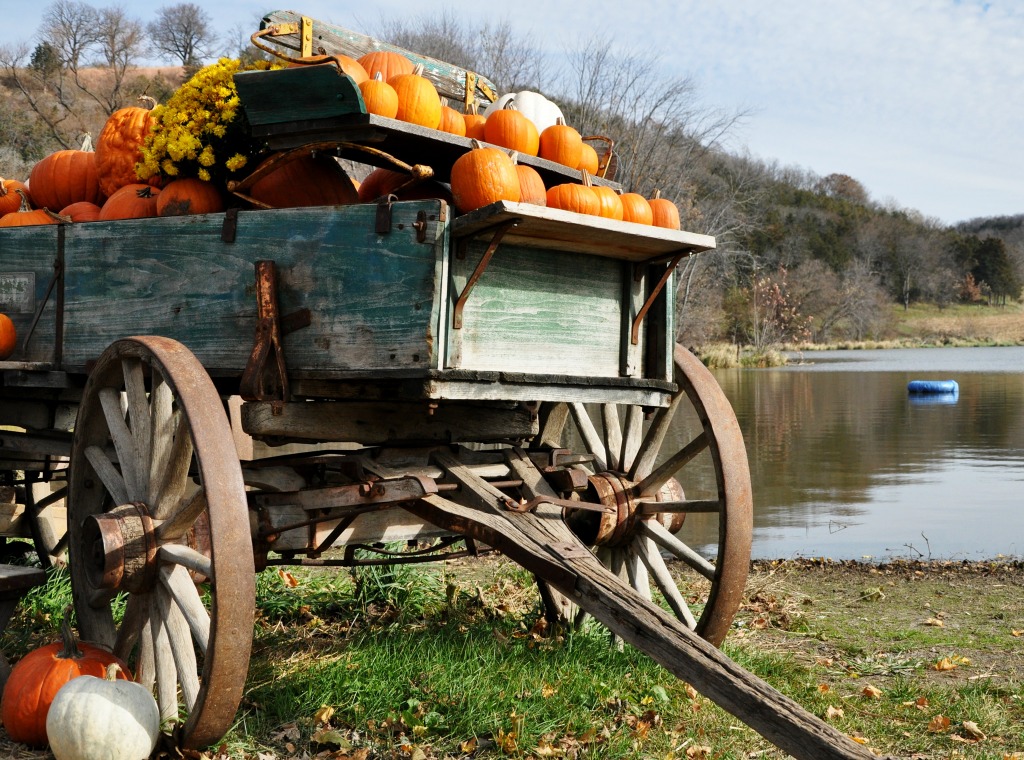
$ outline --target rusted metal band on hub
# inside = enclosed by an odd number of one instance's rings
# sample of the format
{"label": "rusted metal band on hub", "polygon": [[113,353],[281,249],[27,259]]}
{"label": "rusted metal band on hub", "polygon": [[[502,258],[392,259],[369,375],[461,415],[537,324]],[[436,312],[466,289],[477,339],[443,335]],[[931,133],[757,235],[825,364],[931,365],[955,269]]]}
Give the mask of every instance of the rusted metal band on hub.
{"label": "rusted metal band on hub", "polygon": [[156,577],[156,555],[157,545],[153,522],[144,504],[135,501],[118,507],[108,512],[92,515],[86,518],[82,533],[91,549],[91,557],[87,574],[89,583],[95,588],[116,591],[124,590],[134,592],[144,591],[151,587]]}

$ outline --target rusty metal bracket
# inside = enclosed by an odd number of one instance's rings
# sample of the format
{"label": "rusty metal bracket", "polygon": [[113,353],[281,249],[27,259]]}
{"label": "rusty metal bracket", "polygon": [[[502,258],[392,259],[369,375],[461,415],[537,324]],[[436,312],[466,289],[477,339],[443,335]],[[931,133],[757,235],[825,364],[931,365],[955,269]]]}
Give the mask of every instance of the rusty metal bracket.
{"label": "rusty metal bracket", "polygon": [[453,313],[453,329],[461,329],[463,322],[462,314],[469,295],[487,268],[502,239],[507,232],[519,224],[520,219],[511,219],[497,227],[488,246],[458,298]]}
{"label": "rusty metal bracket", "polygon": [[[240,394],[245,401],[269,401],[274,400],[287,401],[290,394],[282,338],[286,333],[311,324],[311,316],[307,308],[300,310],[282,318],[279,313],[277,297],[277,271],[275,261],[262,260],[255,263],[256,281],[257,321],[253,348],[240,382]],[[268,363],[271,359],[273,353],[273,384],[267,388]]]}
{"label": "rusty metal bracket", "polygon": [[631,343],[636,346],[639,342],[639,331],[642,323],[653,304],[664,288],[670,276],[677,266],[683,257],[687,255],[686,250],[678,253],[674,256],[666,267],[664,272],[646,300],[633,322],[631,333]]}
{"label": "rusty metal bracket", "polygon": [[545,496],[538,496],[531,499],[518,502],[511,499],[506,499],[504,505],[509,511],[521,513],[531,512],[538,506],[545,503],[566,508],[607,513],[613,512],[614,508],[605,505],[589,502]]}
{"label": "rusty metal bracket", "polygon": [[[54,270],[44,295],[37,309],[30,326],[22,343],[22,351],[26,352],[30,341],[46,306],[57,284],[63,282],[63,255],[64,225],[59,225],[58,232],[58,256],[54,263]],[[60,342],[58,342],[56,349],[58,363],[60,359]],[[62,318],[62,309],[59,309],[58,319]]]}

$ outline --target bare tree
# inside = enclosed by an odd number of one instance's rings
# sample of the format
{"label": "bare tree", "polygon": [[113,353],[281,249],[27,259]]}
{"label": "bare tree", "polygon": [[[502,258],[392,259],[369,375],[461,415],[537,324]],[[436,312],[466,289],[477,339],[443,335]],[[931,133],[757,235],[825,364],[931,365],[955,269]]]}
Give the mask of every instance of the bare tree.
{"label": "bare tree", "polygon": [[413,18],[404,18],[383,23],[378,36],[392,44],[480,74],[492,81],[499,90],[499,94],[525,88],[538,89],[543,86],[543,72],[537,52],[528,46],[517,42],[516,35],[508,21],[488,23],[477,29],[470,29],[451,9],[442,9],[439,13]]}
{"label": "bare tree", "polygon": [[648,195],[659,188],[663,195],[679,202],[693,192],[687,184],[687,174],[697,160],[716,147],[742,117],[742,113],[725,113],[701,104],[693,78],[662,75],[657,61],[642,54],[616,55],[611,39],[593,39],[568,54],[569,70],[573,79],[567,83],[563,109],[569,113],[567,120],[583,133],[607,135],[613,139],[618,157],[616,180],[629,189]]}
{"label": "bare tree", "polygon": [[120,8],[97,9],[79,0],[57,0],[45,8],[42,24],[37,34],[38,44],[30,56],[27,45],[0,49],[0,68],[17,101],[11,105],[41,123],[52,142],[61,148],[79,147],[84,133],[96,135],[109,115],[134,100],[139,93],[134,75],[142,41],[142,25]]}
{"label": "bare tree", "polygon": [[211,55],[210,51],[216,40],[212,28],[211,16],[199,6],[191,3],[182,3],[172,6],[165,6],[157,10],[157,19],[146,26],[153,46],[160,54],[180,62],[186,69],[199,69],[203,59]]}

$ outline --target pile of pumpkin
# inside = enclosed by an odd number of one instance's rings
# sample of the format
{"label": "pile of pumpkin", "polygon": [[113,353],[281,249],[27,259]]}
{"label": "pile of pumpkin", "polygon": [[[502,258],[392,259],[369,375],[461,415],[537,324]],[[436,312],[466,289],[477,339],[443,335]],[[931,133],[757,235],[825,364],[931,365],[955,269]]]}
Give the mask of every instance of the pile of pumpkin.
{"label": "pile of pumpkin", "polygon": [[[538,93],[526,91],[503,96],[480,112],[463,113],[444,103],[433,85],[410,59],[396,52],[373,52],[360,58],[336,57],[345,72],[359,86],[367,112],[470,138],[472,147],[452,164],[449,186],[432,179],[423,181],[399,171],[377,168],[360,183],[349,178],[336,160],[325,154],[303,155],[289,161],[274,161],[275,168],[245,190],[256,206],[273,208],[370,202],[393,192],[400,199],[443,198],[463,214],[498,201],[523,202],[629,222],[680,229],[679,210],[671,200],[629,192],[621,194],[590,179],[598,170],[599,154],[564,119],[558,106]],[[0,179],[0,227],[221,212],[226,206],[227,189],[195,178],[140,180],[136,173],[141,148],[151,127],[150,108],[130,105],[111,114],[92,150],[60,150],[37,162],[26,183]],[[537,170],[516,160],[519,155],[538,156],[580,172],[580,181],[546,187]]]}
{"label": "pile of pumpkin", "polygon": [[40,647],[30,652],[15,664],[4,687],[0,708],[4,728],[11,739],[37,748],[49,747],[57,760],[140,760],[151,755],[160,736],[160,715],[155,699],[147,688],[131,680],[125,663],[105,649],[77,640],[67,622],[67,611],[61,627],[61,641]]}
{"label": "pile of pumpkin", "polygon": [[[465,213],[498,201],[523,202],[635,223],[680,229],[680,219],[677,205],[657,193],[650,200],[638,193],[618,193],[609,187],[591,183],[590,178],[599,168],[599,155],[576,129],[566,124],[559,107],[541,94],[528,91],[504,95],[478,114],[475,108],[464,114],[443,102],[433,84],[424,76],[422,68],[400,53],[377,51],[356,59],[338,56],[341,67],[359,86],[367,112],[470,138],[473,148],[454,162],[451,172],[451,199],[459,212]],[[546,187],[537,170],[516,161],[518,155],[538,156],[581,172],[581,181]],[[404,178],[376,172],[369,188],[359,190],[361,200],[372,200],[379,189],[377,182],[399,182]]]}

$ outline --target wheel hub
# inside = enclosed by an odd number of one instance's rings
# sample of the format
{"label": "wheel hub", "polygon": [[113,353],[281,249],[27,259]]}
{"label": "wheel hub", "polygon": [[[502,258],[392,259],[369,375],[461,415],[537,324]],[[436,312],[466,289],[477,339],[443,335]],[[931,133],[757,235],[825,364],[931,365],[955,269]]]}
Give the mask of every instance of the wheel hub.
{"label": "wheel hub", "polygon": [[[150,590],[156,581],[158,539],[156,525],[146,505],[140,502],[133,502],[118,507],[108,512],[91,515],[84,519],[82,534],[87,558],[86,579],[94,589],[112,592],[126,591],[136,593]],[[198,551],[207,557],[211,557],[211,541],[208,516],[205,512],[199,515],[187,532],[178,542]],[[206,580],[202,574],[189,570],[193,582],[200,583]]]}
{"label": "wheel hub", "polygon": [[[607,508],[604,513],[577,511],[570,523],[575,530],[579,527],[581,537],[592,545],[615,547],[627,543],[634,535],[637,522],[645,516],[635,495],[635,484],[619,473],[603,472],[589,477],[585,501],[600,504]],[[654,497],[659,501],[680,501],[684,499],[682,487],[675,478],[670,478]],[[681,528],[685,519],[685,513],[656,513],[655,518],[671,531],[676,532]],[[583,522],[589,523],[584,530]]]}
{"label": "wheel hub", "polygon": [[87,516],[83,523],[83,540],[87,550],[88,563],[86,569],[87,580],[95,589],[110,591],[126,591],[137,593],[151,588],[155,579],[157,542],[153,520],[146,506],[140,502],[133,502],[116,507],[111,511]]}

